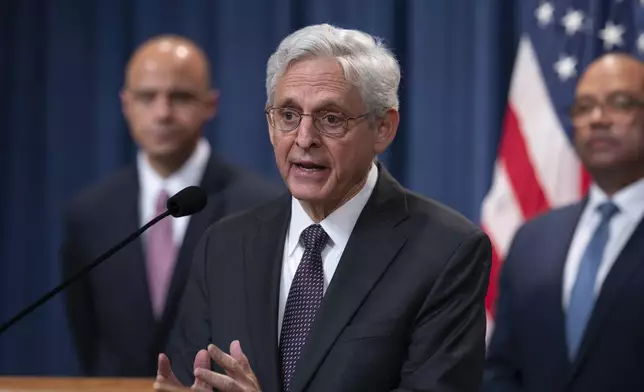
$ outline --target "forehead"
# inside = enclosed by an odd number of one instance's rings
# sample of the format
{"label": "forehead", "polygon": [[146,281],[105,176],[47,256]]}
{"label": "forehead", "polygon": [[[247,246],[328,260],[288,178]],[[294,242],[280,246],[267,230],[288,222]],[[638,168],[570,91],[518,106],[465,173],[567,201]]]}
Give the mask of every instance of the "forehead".
{"label": "forehead", "polygon": [[592,65],[583,76],[580,81],[576,93],[577,96],[604,96],[618,91],[625,92],[630,92],[634,94],[642,94],[644,91],[644,66],[638,63],[634,60],[630,60],[617,57],[610,57]]}
{"label": "forehead", "polygon": [[346,107],[363,105],[357,88],[347,81],[342,68],[334,58],[317,58],[298,61],[290,66],[285,74],[278,79],[275,92],[275,105],[280,106],[286,104],[292,104],[300,106],[305,110],[312,109],[317,105],[328,103]]}
{"label": "forehead", "polygon": [[192,89],[198,89],[204,86],[204,80],[198,69],[189,62],[178,59],[159,59],[152,58],[148,59],[143,59],[132,67],[128,80],[129,87],[135,89],[169,89],[173,88]]}

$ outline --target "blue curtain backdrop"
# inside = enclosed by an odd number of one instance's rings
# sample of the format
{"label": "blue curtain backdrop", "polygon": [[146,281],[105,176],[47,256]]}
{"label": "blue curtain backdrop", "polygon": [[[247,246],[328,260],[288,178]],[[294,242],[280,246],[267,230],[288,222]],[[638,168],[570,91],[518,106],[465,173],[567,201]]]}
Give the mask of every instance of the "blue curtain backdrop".
{"label": "blue curtain backdrop", "polygon": [[[402,63],[401,124],[398,139],[384,158],[388,167],[404,185],[446,203],[478,221],[479,207],[489,185],[515,50],[514,0],[113,0],[71,1],[22,0],[1,2],[0,9],[0,81],[4,98],[0,116],[2,169],[0,261],[0,317],[3,321],[59,283],[58,258],[61,210],[75,192],[133,159],[135,150],[123,122],[118,97],[125,64],[134,47],[157,33],[184,34],[200,43],[211,57],[215,83],[222,93],[220,114],[206,131],[216,150],[227,158],[278,181],[263,115],[265,63],[282,37],[303,25],[325,22],[361,29],[384,38]],[[77,374],[60,297],[24,320],[0,338],[0,374]]]}

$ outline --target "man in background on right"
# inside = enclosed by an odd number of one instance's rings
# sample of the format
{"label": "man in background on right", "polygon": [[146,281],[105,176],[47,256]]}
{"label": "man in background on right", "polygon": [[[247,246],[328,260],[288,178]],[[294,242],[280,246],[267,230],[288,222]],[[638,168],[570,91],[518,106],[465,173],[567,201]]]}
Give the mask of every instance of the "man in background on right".
{"label": "man in background on right", "polygon": [[642,365],[644,348],[644,63],[628,55],[614,53],[603,56],[591,64],[580,79],[570,113],[575,132],[575,149],[593,180],[588,197],[580,203],[553,210],[528,222],[517,232],[503,267],[493,335],[488,350],[483,391],[584,391],[644,391],[644,369]]}

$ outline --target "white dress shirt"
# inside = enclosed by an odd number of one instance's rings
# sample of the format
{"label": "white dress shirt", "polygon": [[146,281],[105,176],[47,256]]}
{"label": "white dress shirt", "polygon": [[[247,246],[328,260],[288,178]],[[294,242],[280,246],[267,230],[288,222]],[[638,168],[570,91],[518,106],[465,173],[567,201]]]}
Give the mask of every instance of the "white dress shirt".
{"label": "white dress shirt", "polygon": [[[170,197],[186,187],[200,184],[211,153],[210,145],[206,139],[200,139],[193,153],[181,168],[166,178],[161,177],[150,165],[145,152],[140,152],[137,157],[140,189],[139,200],[140,222],[141,226],[147,223],[156,216],[156,205],[159,194],[163,188]],[[164,219],[171,219],[173,224],[173,238],[177,249],[181,245],[191,216],[176,218],[170,216]],[[145,240],[145,232],[142,240]]]}
{"label": "white dress shirt", "polygon": [[[325,292],[333,276],[357,220],[372,193],[378,178],[378,168],[372,163],[365,185],[356,195],[320,222],[320,224],[330,238],[322,253],[324,276],[324,292]],[[290,224],[286,235],[281,275],[278,320],[278,340],[281,333],[281,327],[290,288],[298,266],[304,253],[304,248],[300,241],[300,235],[307,227],[315,223],[304,210],[299,201],[293,198],[291,204],[291,215]]]}
{"label": "white dress shirt", "polygon": [[[611,201],[619,208],[619,212],[611,219],[609,226],[609,236],[604,255],[598,270],[595,286],[595,295],[598,295],[607,276],[626,243],[631,236],[644,214],[644,178],[615,193]],[[580,218],[573,237],[564,269],[563,296],[563,308],[567,309],[570,299],[571,292],[575,282],[582,256],[593,234],[601,220],[601,214],[597,211],[597,207],[610,199],[603,191],[593,184],[590,189],[588,202]]]}

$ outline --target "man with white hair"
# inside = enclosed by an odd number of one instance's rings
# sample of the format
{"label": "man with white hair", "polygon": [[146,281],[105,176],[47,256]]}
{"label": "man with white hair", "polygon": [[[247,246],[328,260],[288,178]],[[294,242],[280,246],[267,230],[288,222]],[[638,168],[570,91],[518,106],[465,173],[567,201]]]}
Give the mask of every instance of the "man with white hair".
{"label": "man with white hair", "polygon": [[[266,115],[277,166],[291,194],[212,225],[197,246],[192,273],[167,355],[160,354],[155,389],[176,390],[190,383],[193,389],[231,391],[479,391],[485,355],[485,298],[491,259],[491,249],[488,237],[470,221],[439,203],[403,189],[376,158],[393,142],[399,122],[398,99],[400,72],[396,59],[381,43],[365,33],[323,25],[305,27],[284,39],[268,62]],[[219,349],[230,347],[230,355]]]}

